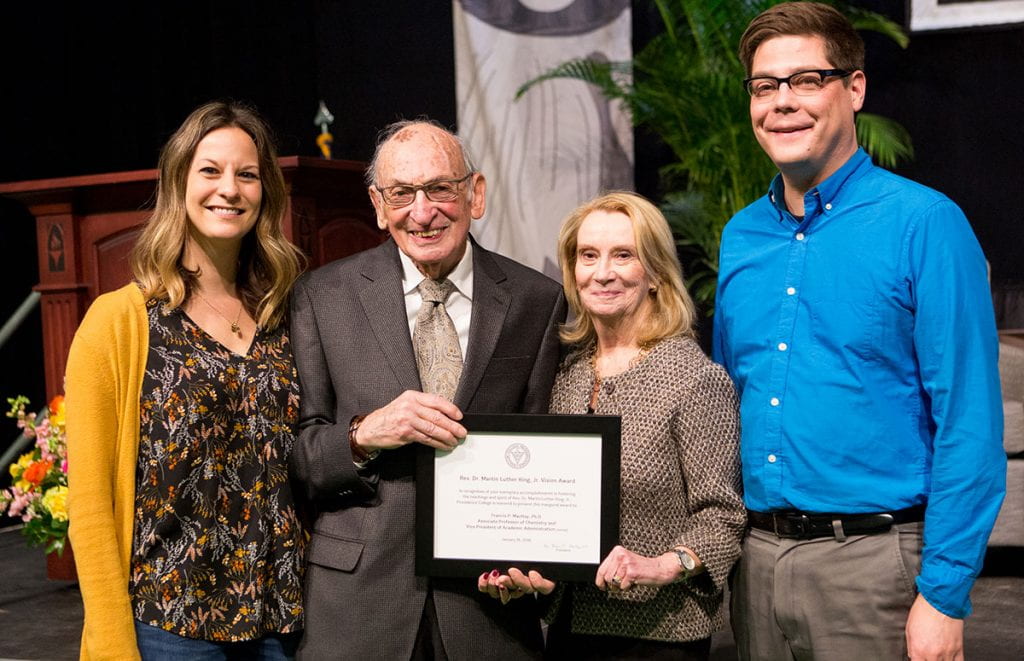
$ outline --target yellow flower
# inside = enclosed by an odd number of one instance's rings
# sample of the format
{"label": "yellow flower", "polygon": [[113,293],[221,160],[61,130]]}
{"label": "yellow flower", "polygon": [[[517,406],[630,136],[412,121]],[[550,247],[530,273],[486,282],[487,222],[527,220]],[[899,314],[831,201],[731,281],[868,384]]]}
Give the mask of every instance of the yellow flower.
{"label": "yellow flower", "polygon": [[46,491],[43,496],[42,500],[42,504],[50,513],[54,520],[61,521],[68,521],[67,508],[67,500],[68,488],[65,486],[56,486]]}
{"label": "yellow flower", "polygon": [[12,477],[16,479],[20,478],[25,469],[26,469],[33,463],[35,452],[33,451],[21,455],[16,463],[12,463],[9,468],[9,471]]}

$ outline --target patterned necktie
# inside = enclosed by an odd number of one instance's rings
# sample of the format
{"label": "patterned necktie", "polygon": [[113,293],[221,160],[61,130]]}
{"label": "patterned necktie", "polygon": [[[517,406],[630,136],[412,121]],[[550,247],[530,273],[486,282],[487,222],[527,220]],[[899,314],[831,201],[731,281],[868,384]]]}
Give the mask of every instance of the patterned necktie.
{"label": "patterned necktie", "polygon": [[422,298],[422,305],[417,315],[413,338],[417,366],[424,392],[438,394],[450,400],[454,398],[461,372],[463,361],[457,333],[454,325],[445,308],[445,302],[455,286],[447,279],[440,282],[427,278],[419,284],[418,289]]}

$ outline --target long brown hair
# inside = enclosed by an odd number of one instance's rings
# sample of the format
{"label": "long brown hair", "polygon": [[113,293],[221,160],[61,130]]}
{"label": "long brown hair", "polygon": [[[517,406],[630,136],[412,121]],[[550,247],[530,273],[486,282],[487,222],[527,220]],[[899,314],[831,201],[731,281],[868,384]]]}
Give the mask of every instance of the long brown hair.
{"label": "long brown hair", "polygon": [[185,198],[188,173],[198,144],[206,135],[219,128],[236,127],[246,132],[256,144],[262,192],[262,199],[255,227],[243,239],[239,259],[237,283],[238,292],[247,310],[261,327],[275,328],[283,319],[291,286],[301,271],[304,261],[300,252],[283,234],[284,215],[287,207],[287,192],[269,128],[254,110],[238,103],[217,101],[206,104],[194,110],[163,147],[159,161],[159,178],[155,209],[142,231],[131,254],[131,266],[145,297],[163,299],[172,307],[181,307],[196,285],[196,274],[184,267],[183,262],[189,227]]}

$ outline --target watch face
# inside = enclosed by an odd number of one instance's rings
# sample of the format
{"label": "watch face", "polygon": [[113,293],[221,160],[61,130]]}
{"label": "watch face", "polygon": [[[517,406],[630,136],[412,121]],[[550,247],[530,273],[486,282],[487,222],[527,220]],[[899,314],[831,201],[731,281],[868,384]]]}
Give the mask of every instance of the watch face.
{"label": "watch face", "polygon": [[696,564],[692,557],[687,553],[683,551],[677,550],[676,552],[683,568],[688,572],[693,571],[695,568]]}

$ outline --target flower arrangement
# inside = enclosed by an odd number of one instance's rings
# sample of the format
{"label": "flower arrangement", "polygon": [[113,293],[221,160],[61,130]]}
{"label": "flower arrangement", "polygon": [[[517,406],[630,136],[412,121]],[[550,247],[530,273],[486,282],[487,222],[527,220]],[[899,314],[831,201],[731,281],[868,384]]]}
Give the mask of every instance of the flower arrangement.
{"label": "flower arrangement", "polygon": [[44,546],[47,553],[54,552],[63,554],[67,538],[68,523],[67,506],[67,457],[64,397],[59,395],[52,399],[41,417],[25,410],[30,401],[24,396],[7,399],[10,407],[7,417],[14,418],[26,437],[35,438],[35,447],[10,465],[9,471],[12,478],[12,487],[0,491],[0,515],[4,512],[13,517],[20,517],[24,524],[22,531],[31,546]]}

